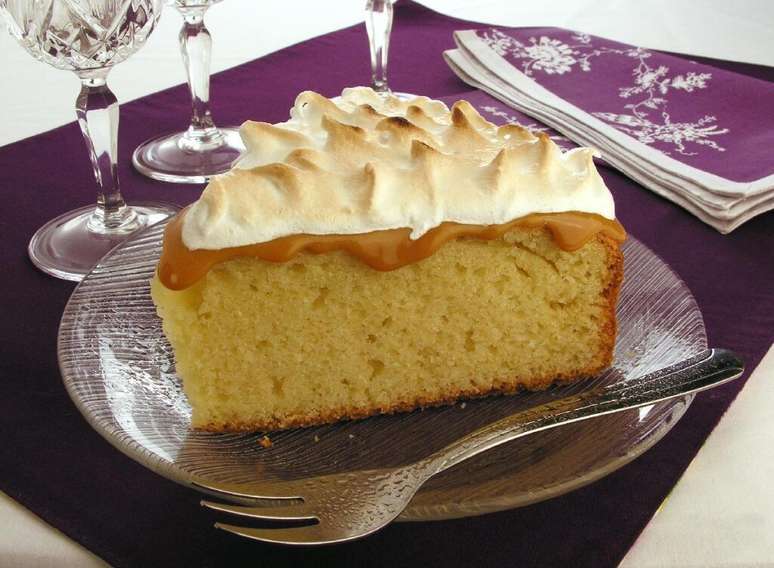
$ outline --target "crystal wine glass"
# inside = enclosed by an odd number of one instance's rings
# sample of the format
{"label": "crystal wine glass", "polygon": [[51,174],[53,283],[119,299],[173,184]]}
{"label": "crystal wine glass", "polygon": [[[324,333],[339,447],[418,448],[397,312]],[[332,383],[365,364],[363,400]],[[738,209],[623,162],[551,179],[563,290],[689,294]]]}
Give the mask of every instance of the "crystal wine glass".
{"label": "crystal wine glass", "polygon": [[405,100],[416,98],[413,94],[398,92],[392,92],[388,85],[387,78],[387,71],[390,37],[393,19],[393,0],[367,0],[365,9],[366,13],[365,23],[369,41],[372,72],[372,89],[378,93],[385,95],[391,94]]}
{"label": "crystal wine glass", "polygon": [[33,263],[46,273],[68,280],[80,280],[106,252],[127,238],[131,233],[174,214],[178,208],[168,204],[148,202],[127,206],[120,192],[116,161],[119,108],[116,98],[107,86],[106,79],[111,68],[128,57],[141,47],[156,25],[162,7],[161,0],[0,0],[0,13],[7,21],[10,32],[32,56],[57,68],[75,72],[81,82],[81,89],[76,101],[76,114],[89,154],[98,189],[97,204],[70,211],[48,222],[35,233],[28,246],[28,253]]}
{"label": "crystal wine glass", "polygon": [[211,36],[204,23],[204,15],[208,8],[221,0],[169,0],[178,10],[183,18],[183,25],[179,37],[181,51],[187,74],[192,103],[191,123],[186,131],[163,135],[144,142],[133,153],[133,165],[143,174],[157,180],[182,183],[204,183],[212,176],[229,170],[232,163],[244,149],[237,128],[218,128],[214,124],[210,108],[210,78]]}

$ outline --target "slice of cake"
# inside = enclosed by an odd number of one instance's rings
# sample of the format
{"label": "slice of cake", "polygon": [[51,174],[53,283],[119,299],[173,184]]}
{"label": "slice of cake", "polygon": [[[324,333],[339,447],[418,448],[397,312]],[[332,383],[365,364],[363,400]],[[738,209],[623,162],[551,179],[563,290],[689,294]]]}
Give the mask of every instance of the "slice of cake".
{"label": "slice of cake", "polygon": [[495,127],[462,100],[449,110],[444,104],[422,97],[406,102],[361,88],[345,90],[337,103],[309,91],[299,95],[286,124],[245,123],[241,131],[247,150],[231,172],[213,179],[200,198],[168,225],[152,295],[176,356],[177,370],[193,409],[193,427],[208,430],[269,430],[316,424],[453,402],[459,398],[544,388],[557,381],[569,381],[597,373],[611,363],[616,331],[615,310],[623,265],[619,245],[626,233],[615,219],[613,199],[595,168],[589,148],[563,152],[548,138],[512,125]]}

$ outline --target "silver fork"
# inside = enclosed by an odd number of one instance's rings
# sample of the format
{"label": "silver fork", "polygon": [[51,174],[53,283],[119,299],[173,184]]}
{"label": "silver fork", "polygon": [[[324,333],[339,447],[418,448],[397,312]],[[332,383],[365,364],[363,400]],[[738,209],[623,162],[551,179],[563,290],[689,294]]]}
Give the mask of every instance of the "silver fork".
{"label": "silver fork", "polygon": [[[201,488],[227,499],[251,500],[250,506],[202,501],[202,505],[211,509],[244,517],[269,521],[305,521],[314,523],[301,526],[269,528],[242,527],[221,523],[214,524],[218,528],[245,537],[265,542],[304,546],[337,543],[364,537],[386,526],[400,514],[423,484],[433,476],[478,454],[522,436],[561,425],[651,404],[718,386],[739,377],[744,369],[742,361],[731,351],[711,348],[692,358],[636,379],[593,389],[552,401],[512,415],[479,429],[421,460],[398,468],[357,471],[293,481],[283,481],[260,484],[240,485],[193,483]],[[285,504],[272,506],[254,504],[261,500],[279,501]]]}

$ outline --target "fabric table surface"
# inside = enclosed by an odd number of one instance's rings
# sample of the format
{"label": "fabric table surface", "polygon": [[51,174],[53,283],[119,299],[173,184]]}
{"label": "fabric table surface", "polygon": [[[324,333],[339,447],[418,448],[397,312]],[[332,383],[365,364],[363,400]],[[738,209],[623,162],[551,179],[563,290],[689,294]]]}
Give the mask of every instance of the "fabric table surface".
{"label": "fabric table surface", "polygon": [[[290,565],[303,561],[341,565],[511,565],[516,558],[523,565],[616,566],[679,477],[742,385],[741,380],[698,396],[683,419],[659,444],[629,465],[590,486],[544,503],[481,517],[430,523],[394,524],[370,538],[353,544],[309,550],[293,550],[244,541],[211,528],[216,516],[198,507],[199,494],[160,477],[118,452],[89,427],[69,399],[59,379],[55,348],[58,319],[74,286],[38,273],[25,256],[28,237],[47,219],[93,198],[93,181],[75,123],[0,149],[0,165],[8,215],[2,223],[4,239],[0,257],[8,273],[5,293],[0,301],[5,357],[0,359],[0,429],[6,436],[0,451],[0,489],[115,566],[230,565],[245,562]],[[605,168],[601,172],[615,196],[618,216],[628,231],[654,250],[687,282],[704,314],[710,345],[735,349],[753,369],[769,346],[774,322],[774,299],[769,288],[774,278],[774,225],[770,214],[756,218],[731,235],[722,236],[678,208],[643,189],[616,172]],[[311,88],[331,97],[346,86],[368,83],[370,71],[362,52],[362,30],[357,26],[300,44],[213,77],[213,89],[221,124],[238,123],[248,117],[271,122],[284,120],[297,92]],[[407,2],[398,6],[392,41],[392,79],[402,90],[462,98],[471,90],[449,72],[439,55],[454,46],[451,33],[468,25]],[[176,129],[188,103],[185,87],[177,87],[122,106],[119,167],[127,200],[163,199],[185,205],[197,197],[200,188],[157,184],[132,171],[131,150],[153,134]],[[737,63],[721,65],[774,82],[774,71]]]}

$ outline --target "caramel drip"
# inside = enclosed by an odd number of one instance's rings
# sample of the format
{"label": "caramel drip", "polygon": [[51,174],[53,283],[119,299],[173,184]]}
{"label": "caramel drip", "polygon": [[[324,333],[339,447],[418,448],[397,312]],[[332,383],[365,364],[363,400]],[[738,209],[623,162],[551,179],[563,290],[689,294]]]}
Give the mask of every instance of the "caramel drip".
{"label": "caramel drip", "polygon": [[302,252],[318,254],[341,250],[359,259],[373,269],[384,271],[393,270],[429,257],[448,241],[462,237],[490,240],[497,239],[513,228],[547,228],[560,248],[567,251],[578,250],[599,232],[619,242],[625,240],[626,232],[617,220],[611,220],[595,214],[572,212],[533,214],[499,225],[474,225],[446,222],[432,229],[415,241],[410,238],[411,228],[383,230],[351,235],[292,235],[257,244],[213,250],[188,250],[183,241],[182,232],[185,209],[166,226],[162,253],[158,268],[159,279],[168,289],[181,290],[193,285],[218,263],[238,257],[253,256],[269,262],[286,262]]}

